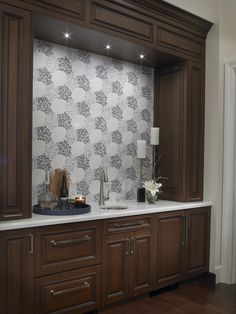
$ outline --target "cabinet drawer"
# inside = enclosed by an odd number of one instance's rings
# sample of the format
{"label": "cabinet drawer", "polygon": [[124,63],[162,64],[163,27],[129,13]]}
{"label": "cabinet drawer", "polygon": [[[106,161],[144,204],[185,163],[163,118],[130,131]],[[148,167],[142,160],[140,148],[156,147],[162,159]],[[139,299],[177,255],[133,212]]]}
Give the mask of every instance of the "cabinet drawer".
{"label": "cabinet drawer", "polygon": [[49,227],[40,229],[37,239],[37,250],[36,265],[36,275],[48,274],[71,269],[93,265],[100,262],[101,250],[101,246],[100,223],[94,223],[76,224],[70,226],[66,225]]}
{"label": "cabinet drawer", "polygon": [[36,284],[36,308],[35,312],[39,314],[58,313],[83,313],[98,308],[99,304],[100,288],[100,266],[93,267],[62,273],[55,275],[46,276],[35,280]]}
{"label": "cabinet drawer", "polygon": [[153,43],[153,24],[151,20],[144,16],[127,8],[115,4],[108,1],[101,0],[92,1],[91,8],[91,23],[95,25],[103,27],[105,29],[109,29],[116,32],[123,34],[149,42]]}
{"label": "cabinet drawer", "polygon": [[135,216],[135,217],[114,219],[110,219],[104,222],[103,228],[103,232],[105,235],[124,231],[132,231],[132,230],[148,228],[152,226],[152,217],[150,216]]}
{"label": "cabinet drawer", "polygon": [[159,22],[158,25],[158,32],[157,43],[159,48],[166,48],[165,51],[171,53],[176,52],[181,55],[186,56],[186,55],[190,56],[194,59],[204,59],[204,55],[205,49],[204,40],[197,36],[172,26]]}
{"label": "cabinet drawer", "polygon": [[23,1],[47,8],[48,9],[62,13],[72,16],[77,18],[84,19],[84,3],[85,5],[84,0],[69,0],[71,1],[65,0],[23,0]]}

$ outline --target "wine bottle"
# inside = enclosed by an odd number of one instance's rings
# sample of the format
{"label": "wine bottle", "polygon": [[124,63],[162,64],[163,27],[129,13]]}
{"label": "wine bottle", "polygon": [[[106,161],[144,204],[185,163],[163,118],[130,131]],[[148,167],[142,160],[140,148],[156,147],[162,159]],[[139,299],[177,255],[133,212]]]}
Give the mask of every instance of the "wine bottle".
{"label": "wine bottle", "polygon": [[63,175],[62,182],[60,197],[63,198],[67,198],[69,194],[68,191],[66,179],[66,175]]}

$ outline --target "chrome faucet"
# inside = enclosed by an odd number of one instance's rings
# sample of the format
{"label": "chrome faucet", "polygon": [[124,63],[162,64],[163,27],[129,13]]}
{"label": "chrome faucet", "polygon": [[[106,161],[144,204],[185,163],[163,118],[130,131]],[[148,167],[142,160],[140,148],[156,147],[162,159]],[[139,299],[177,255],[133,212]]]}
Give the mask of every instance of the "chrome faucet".
{"label": "chrome faucet", "polygon": [[104,191],[104,183],[107,182],[108,182],[108,178],[107,171],[103,169],[102,168],[102,173],[100,179],[100,190],[99,201],[99,205],[101,206],[105,205],[105,200],[108,200],[109,199],[109,193],[108,191],[108,196],[106,197],[105,198]]}

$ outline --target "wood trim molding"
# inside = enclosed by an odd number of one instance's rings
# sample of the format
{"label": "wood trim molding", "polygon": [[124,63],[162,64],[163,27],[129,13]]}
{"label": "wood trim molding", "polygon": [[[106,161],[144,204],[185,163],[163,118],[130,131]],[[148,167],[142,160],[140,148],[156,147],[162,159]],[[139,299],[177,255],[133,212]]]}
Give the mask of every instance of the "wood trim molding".
{"label": "wood trim molding", "polygon": [[236,173],[236,111],[235,107],[236,101],[236,93],[235,89],[236,79],[236,60],[225,63],[225,93],[224,116],[224,141],[223,164],[223,192],[222,215],[222,266],[221,281],[230,284],[236,283],[236,271],[235,267],[236,263],[236,215],[235,211],[236,205],[236,194],[235,196],[236,183],[235,179]]}

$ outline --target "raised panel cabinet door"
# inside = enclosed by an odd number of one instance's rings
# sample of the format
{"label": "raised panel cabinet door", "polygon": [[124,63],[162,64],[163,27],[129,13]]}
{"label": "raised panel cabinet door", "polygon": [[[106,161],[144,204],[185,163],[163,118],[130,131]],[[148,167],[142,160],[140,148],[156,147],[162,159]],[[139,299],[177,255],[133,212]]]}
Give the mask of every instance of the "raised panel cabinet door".
{"label": "raised panel cabinet door", "polygon": [[31,217],[32,208],[31,195],[32,186],[31,181],[32,164],[31,160],[32,124],[31,126],[32,96],[32,45],[31,22],[31,13],[24,10],[6,5],[0,4],[0,21],[1,25],[0,40],[0,56],[1,60],[0,67],[0,220],[26,218]]}
{"label": "raised panel cabinet door", "polygon": [[33,312],[32,308],[33,304],[33,291],[32,287],[33,283],[33,272],[34,238],[31,230],[25,228],[25,230],[2,232],[0,234],[0,249],[1,253],[0,264],[0,280],[1,284],[0,295],[0,312],[6,314],[32,314]]}
{"label": "raised panel cabinet door", "polygon": [[183,276],[183,267],[184,263],[183,256],[185,245],[185,211],[178,211],[177,212],[161,214],[157,216],[157,287],[161,287],[173,283],[177,282],[181,280]]}
{"label": "raised panel cabinet door", "polygon": [[160,175],[167,178],[164,184],[162,198],[170,200],[182,201],[186,201],[186,140],[187,136],[186,131],[187,101],[186,85],[187,81],[186,75],[187,73],[185,65],[181,63],[158,69],[156,73],[156,84],[155,88],[157,97],[157,109],[155,112],[157,124],[160,128],[160,145],[159,152],[160,160],[159,165]]}
{"label": "raised panel cabinet door", "polygon": [[185,269],[185,277],[190,277],[195,276],[199,274],[207,272],[209,269],[209,253],[210,231],[210,214],[211,210],[209,206],[206,208],[200,208],[186,211],[186,246]]}
{"label": "raised panel cabinet door", "polygon": [[188,136],[187,141],[188,152],[187,150],[188,158],[188,168],[187,172],[188,182],[187,186],[188,192],[187,191],[189,201],[199,201],[203,199],[203,181],[204,147],[204,116],[205,112],[204,99],[204,93],[205,71],[204,67],[192,62],[188,62],[188,113],[187,122],[188,120],[187,132]]}
{"label": "raised panel cabinet door", "polygon": [[22,1],[27,2],[40,6],[42,6],[47,9],[61,13],[66,14],[70,16],[75,17],[80,19],[84,19],[85,3],[86,0],[37,0],[24,0]]}
{"label": "raised panel cabinet door", "polygon": [[138,295],[150,291],[151,277],[153,274],[153,261],[152,259],[153,255],[153,251],[152,234],[151,230],[141,230],[143,231],[138,231],[130,233],[130,291],[129,295],[133,296]]}
{"label": "raised panel cabinet door", "polygon": [[111,304],[125,299],[128,297],[129,289],[129,252],[130,248],[129,233],[124,233],[120,234],[106,237],[103,240],[103,247],[102,276],[102,301],[103,305]]}

